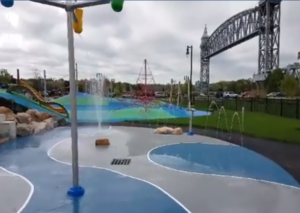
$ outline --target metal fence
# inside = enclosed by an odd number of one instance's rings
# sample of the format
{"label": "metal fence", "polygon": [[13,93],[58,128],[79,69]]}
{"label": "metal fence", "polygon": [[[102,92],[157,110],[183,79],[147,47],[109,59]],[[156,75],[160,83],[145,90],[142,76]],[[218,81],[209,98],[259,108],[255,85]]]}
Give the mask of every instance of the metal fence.
{"label": "metal fence", "polygon": [[229,110],[240,111],[243,106],[246,111],[265,113],[289,118],[300,119],[300,99],[281,99],[259,98],[238,98],[230,99],[222,98],[224,99],[208,98],[199,100],[195,100],[194,103],[195,107],[199,108],[208,109],[212,102],[215,102],[219,107],[222,106]]}

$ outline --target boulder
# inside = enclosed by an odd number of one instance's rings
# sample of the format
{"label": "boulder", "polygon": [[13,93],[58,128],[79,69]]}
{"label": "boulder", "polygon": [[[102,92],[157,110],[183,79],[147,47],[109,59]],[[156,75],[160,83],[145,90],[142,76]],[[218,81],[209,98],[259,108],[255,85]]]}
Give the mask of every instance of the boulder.
{"label": "boulder", "polygon": [[98,139],[95,141],[95,145],[98,146],[106,146],[110,145],[110,143],[108,139]]}
{"label": "boulder", "polygon": [[160,127],[154,130],[154,133],[157,134],[172,134],[173,130],[174,129],[169,127],[163,126],[165,127]]}
{"label": "boulder", "polygon": [[47,119],[52,117],[53,116],[47,113],[41,112],[39,112],[39,116],[37,117],[39,117],[38,122],[41,122]]}
{"label": "boulder", "polygon": [[1,106],[0,109],[0,114],[4,114],[6,118],[6,121],[15,121],[16,123],[17,119],[16,121],[16,116],[13,112],[13,111],[6,107]]}
{"label": "boulder", "polygon": [[48,118],[42,122],[46,123],[46,128],[45,126],[46,130],[52,130],[54,127],[54,122],[55,122],[53,118]]}
{"label": "boulder", "polygon": [[45,122],[37,122],[33,121],[32,123],[33,127],[33,134],[39,134],[44,133],[47,129],[46,130],[47,126],[47,123]]}
{"label": "boulder", "polygon": [[18,123],[22,123],[29,124],[32,120],[31,121],[31,116],[29,114],[25,113],[17,113],[16,118]]}
{"label": "boulder", "polygon": [[30,109],[25,112],[30,115],[32,120],[32,121],[41,122],[53,116],[49,114],[44,112],[40,112],[34,109]]}
{"label": "boulder", "polygon": [[173,135],[182,135],[183,133],[183,132],[182,128],[174,128],[172,132]]}
{"label": "boulder", "polygon": [[29,109],[25,112],[31,116],[31,120],[34,121],[38,121],[39,117],[39,111],[38,111],[34,109]]}
{"label": "boulder", "polygon": [[28,124],[24,123],[17,123],[17,125],[16,132],[17,136],[21,136],[22,137],[32,135],[34,132],[34,125],[32,123]]}

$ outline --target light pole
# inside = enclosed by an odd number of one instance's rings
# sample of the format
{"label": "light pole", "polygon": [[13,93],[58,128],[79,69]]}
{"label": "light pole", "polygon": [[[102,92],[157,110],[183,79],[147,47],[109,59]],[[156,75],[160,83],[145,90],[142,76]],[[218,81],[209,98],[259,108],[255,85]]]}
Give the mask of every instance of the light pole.
{"label": "light pole", "polygon": [[191,104],[190,93],[190,80],[189,76],[184,76],[184,81],[187,82],[188,86],[188,95],[187,93],[188,97],[188,108],[191,108]]}
{"label": "light pole", "polygon": [[[70,96],[71,102],[71,127],[72,149],[72,159],[73,185],[68,191],[68,195],[75,197],[78,197],[84,195],[84,190],[79,184],[78,158],[78,143],[77,120],[76,86],[75,67],[75,56],[74,45],[73,24],[73,20],[75,23],[79,23],[79,20],[76,16],[74,12],[76,9],[94,6],[106,4],[111,3],[112,9],[116,12],[121,12],[123,8],[123,1],[116,0],[112,1],[100,1],[78,2],[67,1],[64,3],[55,1],[43,0],[31,0],[29,1],[64,9],[67,13],[67,31],[68,45],[69,67]],[[1,4],[5,7],[9,8],[14,5],[14,0],[1,0]]]}
{"label": "light pole", "polygon": [[194,113],[195,109],[191,107],[190,89],[190,80],[189,76],[184,76],[184,78],[185,82],[189,82],[188,85],[188,109],[186,110],[190,111],[189,129],[188,135],[192,136],[193,134],[194,136],[192,129],[192,125]]}
{"label": "light pole", "polygon": [[190,68],[189,83],[189,108],[191,108],[193,104],[192,101],[192,81],[193,65],[193,46],[191,45],[192,46],[187,46],[186,53],[187,58],[190,54]]}

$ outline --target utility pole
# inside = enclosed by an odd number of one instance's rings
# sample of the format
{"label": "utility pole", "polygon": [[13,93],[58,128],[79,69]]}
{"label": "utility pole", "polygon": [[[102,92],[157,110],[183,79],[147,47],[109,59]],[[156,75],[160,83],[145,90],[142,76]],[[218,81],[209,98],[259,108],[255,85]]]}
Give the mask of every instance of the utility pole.
{"label": "utility pole", "polygon": [[190,67],[189,84],[189,108],[191,108],[193,104],[193,86],[192,82],[193,66],[193,46],[191,45],[192,46],[187,46],[186,53],[187,58],[190,54]]}

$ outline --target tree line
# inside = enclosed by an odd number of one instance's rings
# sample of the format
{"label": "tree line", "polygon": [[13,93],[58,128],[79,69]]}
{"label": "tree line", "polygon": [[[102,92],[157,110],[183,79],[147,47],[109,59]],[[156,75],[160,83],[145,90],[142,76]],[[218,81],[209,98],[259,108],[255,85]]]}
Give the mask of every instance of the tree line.
{"label": "tree line", "polygon": [[[225,91],[231,91],[239,94],[246,91],[253,91],[257,92],[259,96],[264,96],[268,93],[273,92],[284,92],[288,96],[299,96],[300,94],[299,78],[293,76],[287,73],[280,69],[276,69],[267,76],[266,80],[259,82],[254,82],[249,79],[241,79],[234,81],[220,81],[209,85],[210,92]],[[127,82],[115,81],[117,82],[112,82],[108,79],[106,79],[106,83],[112,90],[111,92],[118,94],[137,91],[141,89],[142,85],[131,84]],[[68,90],[69,82],[63,79],[47,78],[46,80],[47,90],[59,90],[64,91]],[[39,72],[34,71],[33,78],[26,79],[27,83],[37,90],[39,91],[43,91],[44,85],[44,79],[40,76]],[[170,93],[171,87],[171,83],[165,84],[155,84],[149,85],[149,89],[156,91],[162,91],[160,92]],[[174,83],[172,89],[174,94],[176,94],[180,88],[181,94],[187,94],[188,90],[188,81],[182,83],[179,88],[178,84]],[[7,69],[0,69],[0,83],[5,84],[10,82],[11,75]],[[85,92],[88,87],[88,79],[82,79],[77,82],[79,92]],[[197,88],[194,85],[192,89],[194,93],[199,93]]]}

